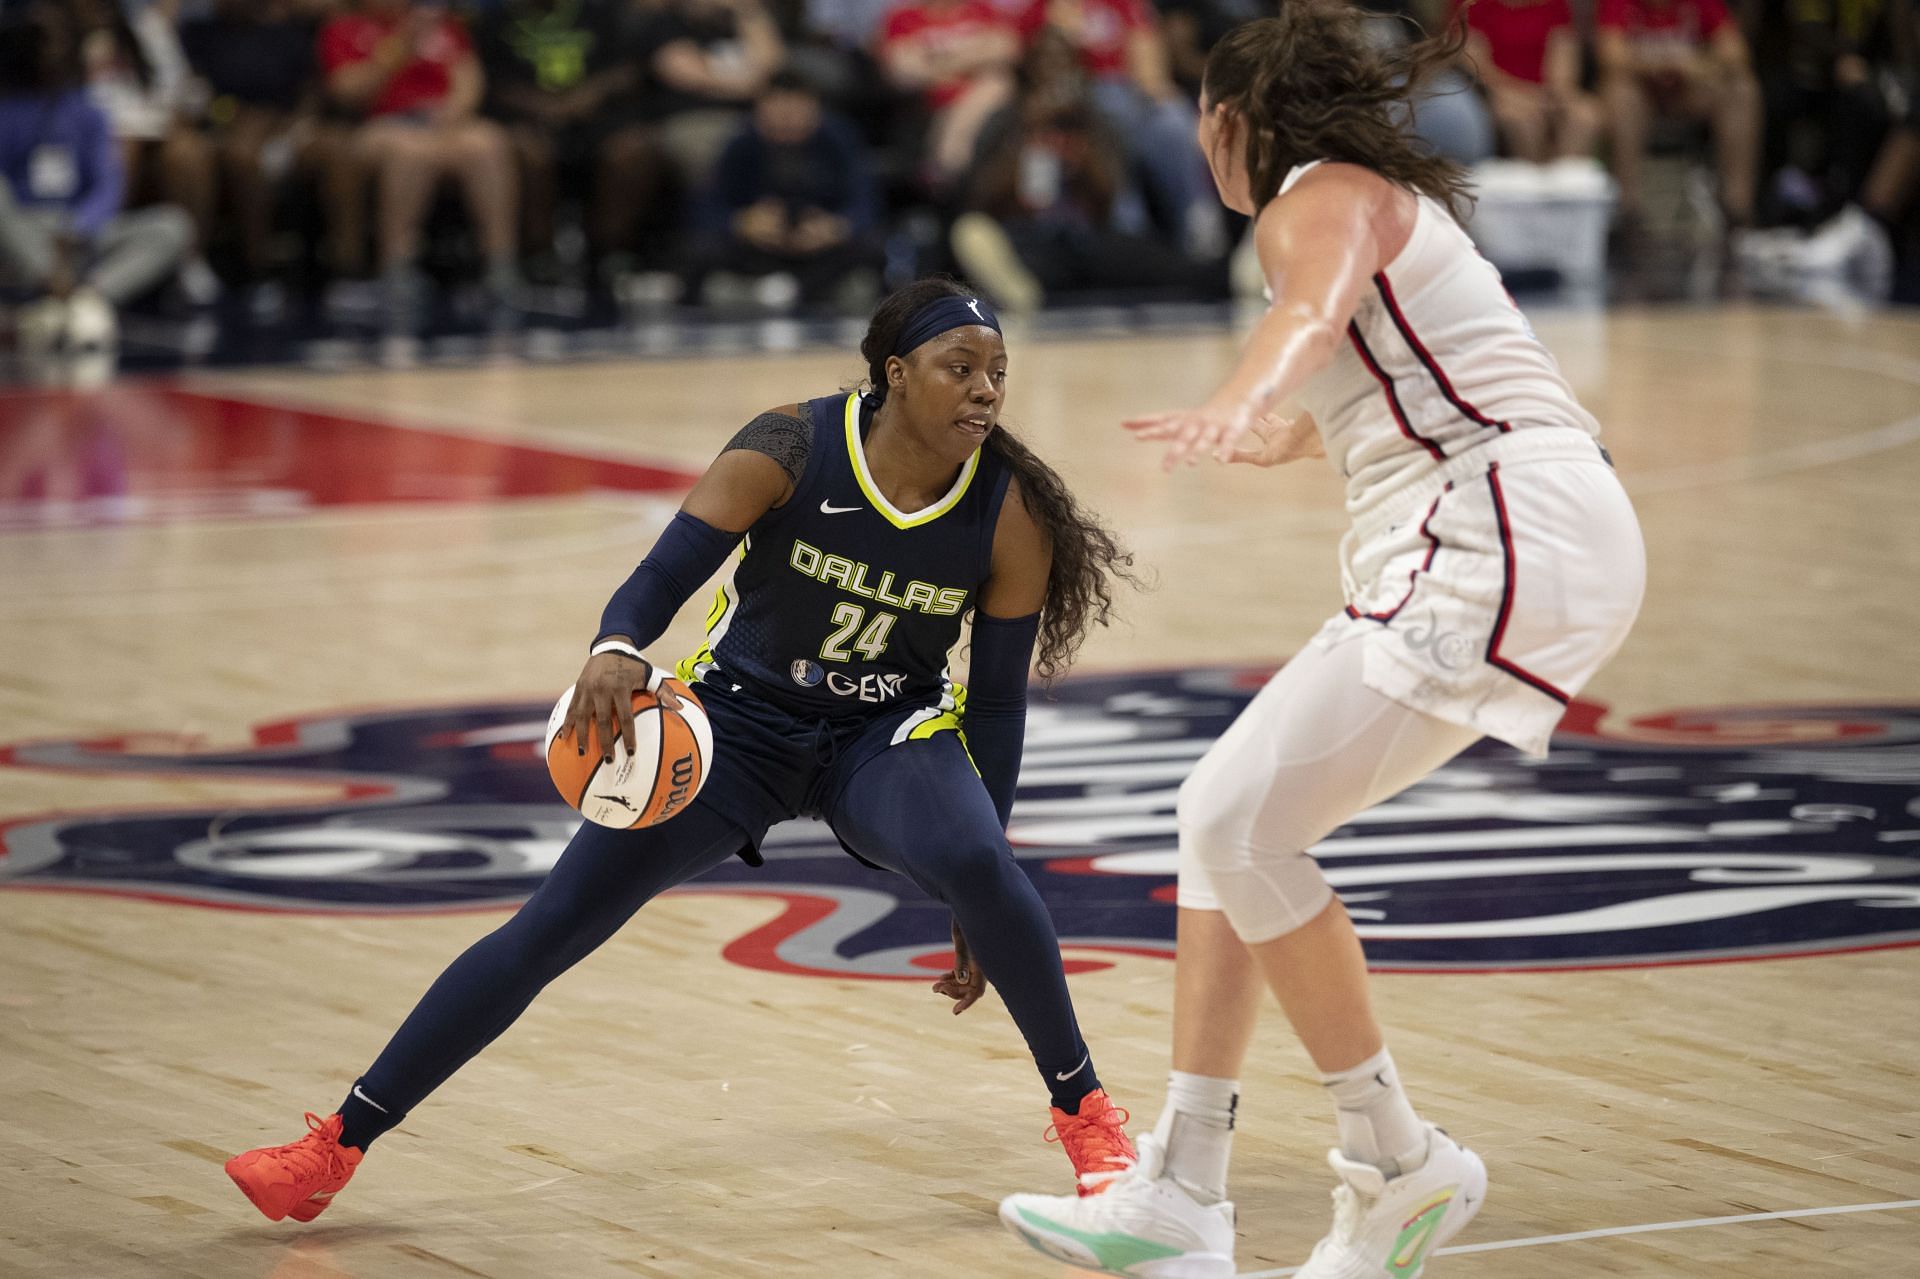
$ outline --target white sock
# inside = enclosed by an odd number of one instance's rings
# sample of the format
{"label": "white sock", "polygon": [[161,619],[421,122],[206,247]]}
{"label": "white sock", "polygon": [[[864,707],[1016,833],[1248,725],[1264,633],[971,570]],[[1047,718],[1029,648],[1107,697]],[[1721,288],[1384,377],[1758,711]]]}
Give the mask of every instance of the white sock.
{"label": "white sock", "polygon": [[1378,1054],[1347,1070],[1321,1076],[1336,1104],[1338,1132],[1342,1152],[1347,1158],[1375,1165],[1390,1178],[1416,1169],[1424,1163],[1428,1142],[1427,1131],[1409,1103],[1390,1055],[1384,1047]]}
{"label": "white sock", "polygon": [[1165,1171],[1204,1204],[1216,1204],[1226,1198],[1226,1181],[1238,1095],[1238,1080],[1173,1071],[1169,1076],[1167,1100],[1153,1132],[1155,1141],[1166,1154]]}

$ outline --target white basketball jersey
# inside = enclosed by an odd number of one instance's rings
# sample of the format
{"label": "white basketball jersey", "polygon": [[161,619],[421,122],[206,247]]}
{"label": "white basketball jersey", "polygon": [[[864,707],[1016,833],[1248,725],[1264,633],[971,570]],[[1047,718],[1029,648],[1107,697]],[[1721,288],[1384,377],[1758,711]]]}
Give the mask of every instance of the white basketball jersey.
{"label": "white basketball jersey", "polygon": [[[1295,398],[1317,421],[1329,460],[1347,477],[1349,507],[1366,506],[1372,494],[1395,488],[1434,464],[1504,434],[1539,427],[1576,427],[1597,437],[1599,425],[1579,404],[1555,362],[1508,294],[1496,269],[1478,253],[1468,236],[1439,203],[1421,194],[1411,237],[1391,263],[1374,276],[1332,364],[1314,377]],[[1319,162],[1293,168],[1280,190],[1282,195]]]}

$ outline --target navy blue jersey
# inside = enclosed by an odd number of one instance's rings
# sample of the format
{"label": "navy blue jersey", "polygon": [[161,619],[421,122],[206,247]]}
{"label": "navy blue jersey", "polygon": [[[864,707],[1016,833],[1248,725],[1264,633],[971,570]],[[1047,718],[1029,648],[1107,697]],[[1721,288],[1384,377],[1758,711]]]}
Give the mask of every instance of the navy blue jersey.
{"label": "navy blue jersey", "polygon": [[873,408],[851,392],[815,399],[806,406],[813,426],[811,453],[790,499],[747,530],[732,583],[721,588],[709,613],[706,644],[678,667],[682,679],[741,686],[796,714],[841,718],[925,707],[928,719],[958,710],[947,657],[980,585],[989,574],[995,529],[1010,475],[1002,459],[984,447],[975,451],[943,498],[919,512],[901,513],[886,500],[868,472],[862,444]]}

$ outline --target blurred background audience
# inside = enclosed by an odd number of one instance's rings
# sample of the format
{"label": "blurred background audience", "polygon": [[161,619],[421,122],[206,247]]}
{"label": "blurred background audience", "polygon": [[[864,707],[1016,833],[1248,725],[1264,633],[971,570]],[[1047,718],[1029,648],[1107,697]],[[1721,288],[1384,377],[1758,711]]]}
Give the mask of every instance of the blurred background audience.
{"label": "blurred background audience", "polygon": [[165,203],[127,209],[126,161],[131,148],[115,132],[108,112],[89,91],[83,49],[94,29],[82,21],[77,7],[39,4],[0,18],[0,274],[29,298],[16,317],[16,340],[26,352],[80,351],[112,345],[117,327],[116,309],[174,274],[193,246],[196,228],[183,208]]}
{"label": "blurred background audience", "polygon": [[[1226,299],[1231,253],[1247,227],[1219,207],[1194,136],[1199,79],[1212,43],[1282,0],[217,0],[0,0],[5,84],[0,110],[0,294],[19,344],[106,332],[126,306],[287,324],[365,324],[393,336],[471,326],[512,331],[528,322],[615,323],[632,307],[671,305],[830,313],[863,307],[876,290],[931,269],[962,269],[1012,311],[1065,300]],[[1679,216],[1697,223],[1690,244],[1730,267],[1714,287],[1795,294],[1822,280],[1865,299],[1915,298],[1920,167],[1915,0],[1362,0],[1376,38],[1398,44],[1459,24],[1464,48],[1406,121],[1436,151],[1483,170],[1483,245],[1498,262],[1517,226],[1548,242],[1570,202],[1606,233],[1615,287]]]}
{"label": "blurred background audience", "polygon": [[778,72],[761,93],[748,119],[725,145],[711,174],[695,230],[696,244],[686,282],[689,294],[715,304],[750,300],[778,310],[796,302],[826,303],[845,313],[863,314],[878,300],[884,252],[876,236],[877,193],[863,142],[850,124],[825,110],[819,93],[800,74]]}
{"label": "blurred background audience", "polygon": [[1583,88],[1583,47],[1568,0],[1479,0],[1460,8],[1469,31],[1468,55],[1478,74],[1504,152],[1515,159],[1539,163],[1565,157],[1593,156],[1603,124],[1598,100]]}

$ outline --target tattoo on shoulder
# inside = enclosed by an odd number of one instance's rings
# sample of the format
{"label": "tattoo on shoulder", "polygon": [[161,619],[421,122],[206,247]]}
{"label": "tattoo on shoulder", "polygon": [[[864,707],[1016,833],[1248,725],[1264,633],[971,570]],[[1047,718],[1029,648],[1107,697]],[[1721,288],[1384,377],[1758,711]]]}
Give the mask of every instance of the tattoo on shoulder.
{"label": "tattoo on shoulder", "polygon": [[812,433],[807,406],[801,405],[801,416],[777,412],[763,413],[745,426],[731,439],[722,452],[744,449],[762,453],[780,464],[791,482],[797,485],[804,471],[810,454]]}

